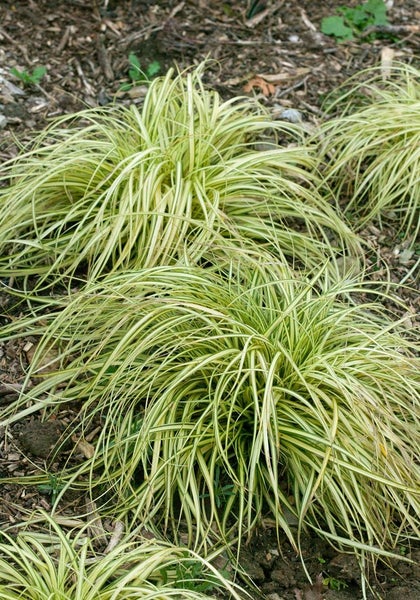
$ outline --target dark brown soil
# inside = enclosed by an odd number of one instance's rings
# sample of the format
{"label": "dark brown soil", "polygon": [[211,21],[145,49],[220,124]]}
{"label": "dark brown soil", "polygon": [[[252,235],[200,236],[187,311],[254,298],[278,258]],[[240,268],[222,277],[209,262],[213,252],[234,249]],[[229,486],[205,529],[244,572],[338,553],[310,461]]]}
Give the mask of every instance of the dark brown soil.
{"label": "dark brown soil", "polygon": [[[310,127],[323,116],[323,99],[350,76],[367,67],[379,64],[385,48],[392,48],[395,60],[420,65],[420,8],[416,0],[390,2],[389,19],[394,28],[393,37],[361,38],[340,45],[320,32],[321,18],[334,14],[340,4],[355,5],[355,1],[339,2],[331,0],[264,1],[228,0],[218,2],[165,0],[158,2],[150,0],[1,0],[0,5],[0,162],[17,153],[16,139],[25,140],[33,130],[43,128],[52,117],[73,112],[88,106],[105,105],[113,101],[141,103],[145,92],[145,85],[134,85],[122,92],[121,85],[128,82],[128,54],[135,53],[144,69],[157,60],[163,73],[171,66],[187,67],[208,57],[212,59],[206,75],[208,85],[218,90],[224,98],[244,94],[256,95],[270,110],[296,109]],[[303,540],[302,556],[314,584],[310,586],[300,559],[285,540],[279,545],[273,530],[268,524],[243,551],[242,563],[263,595],[270,600],[316,600],[325,599],[356,600],[362,597],[359,573],[353,557],[338,553],[324,542],[308,534]],[[7,481],[7,477],[30,474],[45,468],[55,477],[66,459],[67,448],[58,444],[65,426],[74,417],[63,412],[57,421],[43,423],[29,418],[0,433],[0,528],[10,527],[35,507],[50,510],[55,481],[49,490],[20,486]],[[392,280],[416,286],[416,255],[407,254],[390,227],[381,232],[372,224],[363,234],[371,249],[370,261],[380,281],[388,268]],[[385,600],[415,600],[420,598],[420,550],[418,546],[405,551],[415,562],[394,561],[390,567],[379,566],[371,584],[376,594]],[[0,407],[13,401],[19,391],[33,340],[24,347],[0,340]],[[12,68],[31,73],[36,66],[46,66],[47,73],[38,84],[25,85],[9,73]],[[419,297],[417,291],[401,290],[401,296],[407,303],[414,329],[418,321]],[[60,505],[63,514],[76,515],[83,511],[84,498],[65,497]],[[13,308],[13,299],[4,293],[0,297],[0,325],[20,308]],[[330,581],[328,588],[319,583],[319,576]],[[82,450],[72,460],[84,459]],[[253,15],[250,10],[253,4],[258,4]]]}

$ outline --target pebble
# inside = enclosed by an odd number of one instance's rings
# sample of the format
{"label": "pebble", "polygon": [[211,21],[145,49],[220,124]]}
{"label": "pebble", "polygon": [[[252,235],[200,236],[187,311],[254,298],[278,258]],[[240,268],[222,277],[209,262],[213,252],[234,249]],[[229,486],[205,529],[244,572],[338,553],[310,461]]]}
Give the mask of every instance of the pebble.
{"label": "pebble", "polygon": [[292,123],[299,123],[303,121],[302,113],[296,109],[290,108],[291,109],[286,109],[281,113],[280,118],[284,120],[286,120]]}

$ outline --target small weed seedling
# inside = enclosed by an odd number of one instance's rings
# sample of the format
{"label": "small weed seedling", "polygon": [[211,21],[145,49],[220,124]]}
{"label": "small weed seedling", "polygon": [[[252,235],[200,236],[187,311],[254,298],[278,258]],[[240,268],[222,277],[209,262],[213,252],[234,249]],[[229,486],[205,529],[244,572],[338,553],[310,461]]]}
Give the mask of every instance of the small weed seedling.
{"label": "small weed seedling", "polygon": [[[348,587],[347,583],[343,580],[337,579],[326,574],[326,576],[322,578],[323,585],[327,587],[332,590],[340,591]],[[322,557],[318,557],[318,562],[322,565],[326,564],[326,560]]]}
{"label": "small weed seedling", "polygon": [[323,577],[323,585],[327,587],[332,590],[339,591],[346,589],[348,586],[348,584],[342,580],[327,576],[329,577]]}
{"label": "small weed seedling", "polygon": [[[177,565],[176,569],[175,588],[179,589],[190,590],[197,592],[208,593],[217,589],[220,585],[220,584],[216,577],[210,573],[205,573],[203,563],[197,560],[192,559],[190,560],[184,560]],[[219,572],[225,577],[228,578],[229,574],[227,570],[223,569]]]}
{"label": "small weed seedling", "polygon": [[23,70],[21,71],[15,68],[10,69],[11,74],[21,80],[23,84],[29,86],[33,86],[38,85],[46,73],[47,69],[43,66],[37,66],[31,73],[27,71]]}
{"label": "small weed seedling", "polygon": [[130,53],[128,59],[130,67],[128,71],[128,74],[130,81],[121,85],[120,88],[121,91],[128,91],[134,86],[150,82],[153,77],[159,73],[161,66],[158,61],[154,61],[149,64],[146,69],[142,69],[141,64],[138,58],[134,53]]}
{"label": "small weed seedling", "polygon": [[193,590],[197,592],[207,592],[211,591],[217,587],[217,582],[214,577],[208,575],[204,576],[204,564],[198,560],[190,559],[186,559],[187,554],[184,560],[181,560],[174,569],[172,564],[158,571],[162,579],[163,585],[167,585],[169,580],[175,580],[175,589]]}
{"label": "small weed seedling", "polygon": [[[228,500],[228,498],[234,494],[234,486],[229,484],[222,485],[220,481],[220,467],[217,465],[215,469],[214,488],[215,503],[218,509],[225,505]],[[202,498],[209,497],[209,494],[202,494],[201,496]]]}
{"label": "small weed seedling", "polygon": [[49,478],[49,483],[43,484],[38,485],[38,491],[44,494],[50,495],[51,502],[54,504],[60,492],[63,490],[64,486],[56,475],[50,473]]}
{"label": "small weed seedling", "polygon": [[388,24],[386,13],[386,6],[383,0],[369,0],[365,3],[352,7],[343,6],[337,9],[340,15],[327,17],[322,20],[321,27],[322,33],[335,37],[339,42],[351,40],[356,36],[371,26],[379,26]]}

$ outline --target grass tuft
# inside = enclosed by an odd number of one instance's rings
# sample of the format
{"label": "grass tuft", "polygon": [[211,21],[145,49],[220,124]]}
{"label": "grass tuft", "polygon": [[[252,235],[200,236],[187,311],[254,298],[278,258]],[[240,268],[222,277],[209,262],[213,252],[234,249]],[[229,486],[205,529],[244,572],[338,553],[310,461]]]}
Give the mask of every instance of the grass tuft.
{"label": "grass tuft", "polygon": [[372,77],[367,81],[360,81],[360,73],[357,81],[352,81],[351,90],[341,94],[328,109],[335,112],[341,106],[340,114],[321,125],[320,136],[321,143],[320,161],[326,162],[325,177],[335,194],[345,214],[356,229],[361,229],[371,221],[395,223],[397,229],[407,239],[415,240],[420,230],[420,72],[413,67],[401,66],[392,68],[390,80],[385,80],[377,70],[367,72]]}
{"label": "grass tuft", "polygon": [[[297,265],[310,269],[329,260],[333,269],[336,253],[357,254],[359,250],[357,239],[317,191],[318,183],[314,158],[293,126],[272,121],[264,109],[252,100],[237,98],[223,102],[217,93],[203,88],[200,69],[173,77],[173,71],[152,81],[141,111],[135,106],[92,109],[58,119],[45,131],[35,137],[32,148],[2,166],[0,197],[0,277],[37,277],[37,287],[51,285],[77,274],[92,277],[122,269],[168,264],[198,264],[219,235],[239,246],[254,241],[283,254]],[[256,149],[259,138],[266,137],[268,131],[273,138],[272,147],[262,151]],[[275,143],[278,135],[285,135],[292,143],[286,148]]]}
{"label": "grass tuft", "polygon": [[[419,534],[420,495],[419,442],[419,363],[414,346],[376,304],[347,305],[339,301],[343,287],[319,291],[317,281],[307,282],[294,278],[290,271],[244,263],[234,279],[210,270],[163,267],[116,274],[76,295],[62,312],[32,319],[31,333],[43,335],[38,357],[58,350],[62,368],[41,376],[39,384],[23,393],[17,405],[8,408],[10,421],[30,412],[71,402],[80,403],[83,428],[99,422],[102,426],[93,458],[82,466],[78,475],[89,473],[89,487],[94,495],[106,489],[114,511],[134,522],[149,522],[197,547],[251,535],[264,516],[271,516],[297,547],[304,528],[309,526],[341,548],[382,553],[393,549],[402,541]],[[290,527],[284,511],[294,512],[299,522],[298,533]],[[36,362],[27,377],[36,381]]]}
{"label": "grass tuft", "polygon": [[147,539],[136,534],[124,535],[107,548],[98,550],[98,543],[89,533],[89,523],[78,531],[66,531],[56,523],[52,517],[47,517],[48,531],[20,531],[15,538],[4,532],[0,538],[0,595],[3,600],[48,600],[55,598],[62,600],[121,600],[125,599],[164,600],[172,598],[184,598],[190,600],[202,600],[209,597],[208,592],[223,591],[226,597],[238,600],[247,596],[238,593],[238,587],[220,574],[216,568],[193,552],[150,537]]}

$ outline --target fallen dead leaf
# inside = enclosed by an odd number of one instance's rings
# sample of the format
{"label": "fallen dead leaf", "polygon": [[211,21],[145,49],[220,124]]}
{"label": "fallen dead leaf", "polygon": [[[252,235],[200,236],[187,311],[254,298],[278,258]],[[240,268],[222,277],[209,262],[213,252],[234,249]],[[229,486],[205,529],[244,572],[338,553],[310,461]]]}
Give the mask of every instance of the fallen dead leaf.
{"label": "fallen dead leaf", "polygon": [[414,250],[408,249],[410,248],[406,248],[404,249],[398,253],[398,260],[401,265],[406,265],[410,264],[410,262],[414,254]]}
{"label": "fallen dead leaf", "polygon": [[85,457],[85,458],[89,459],[93,457],[95,452],[95,447],[84,439],[83,438],[79,438],[75,435],[71,436],[72,441],[76,444],[76,449],[80,451]]}
{"label": "fallen dead leaf", "polygon": [[273,95],[275,91],[275,86],[271,83],[259,76],[255,76],[246,83],[243,88],[244,92],[250,92],[256,88],[261,90],[262,94],[267,97]]}
{"label": "fallen dead leaf", "polygon": [[107,554],[113,550],[117,545],[120,541],[124,532],[124,524],[120,521],[116,521],[114,525],[114,530],[107,546],[104,551],[104,554]]}
{"label": "fallen dead leaf", "polygon": [[315,32],[317,29],[315,25],[311,22],[303,8],[300,9],[301,17],[301,18],[305,26],[310,30]]}

